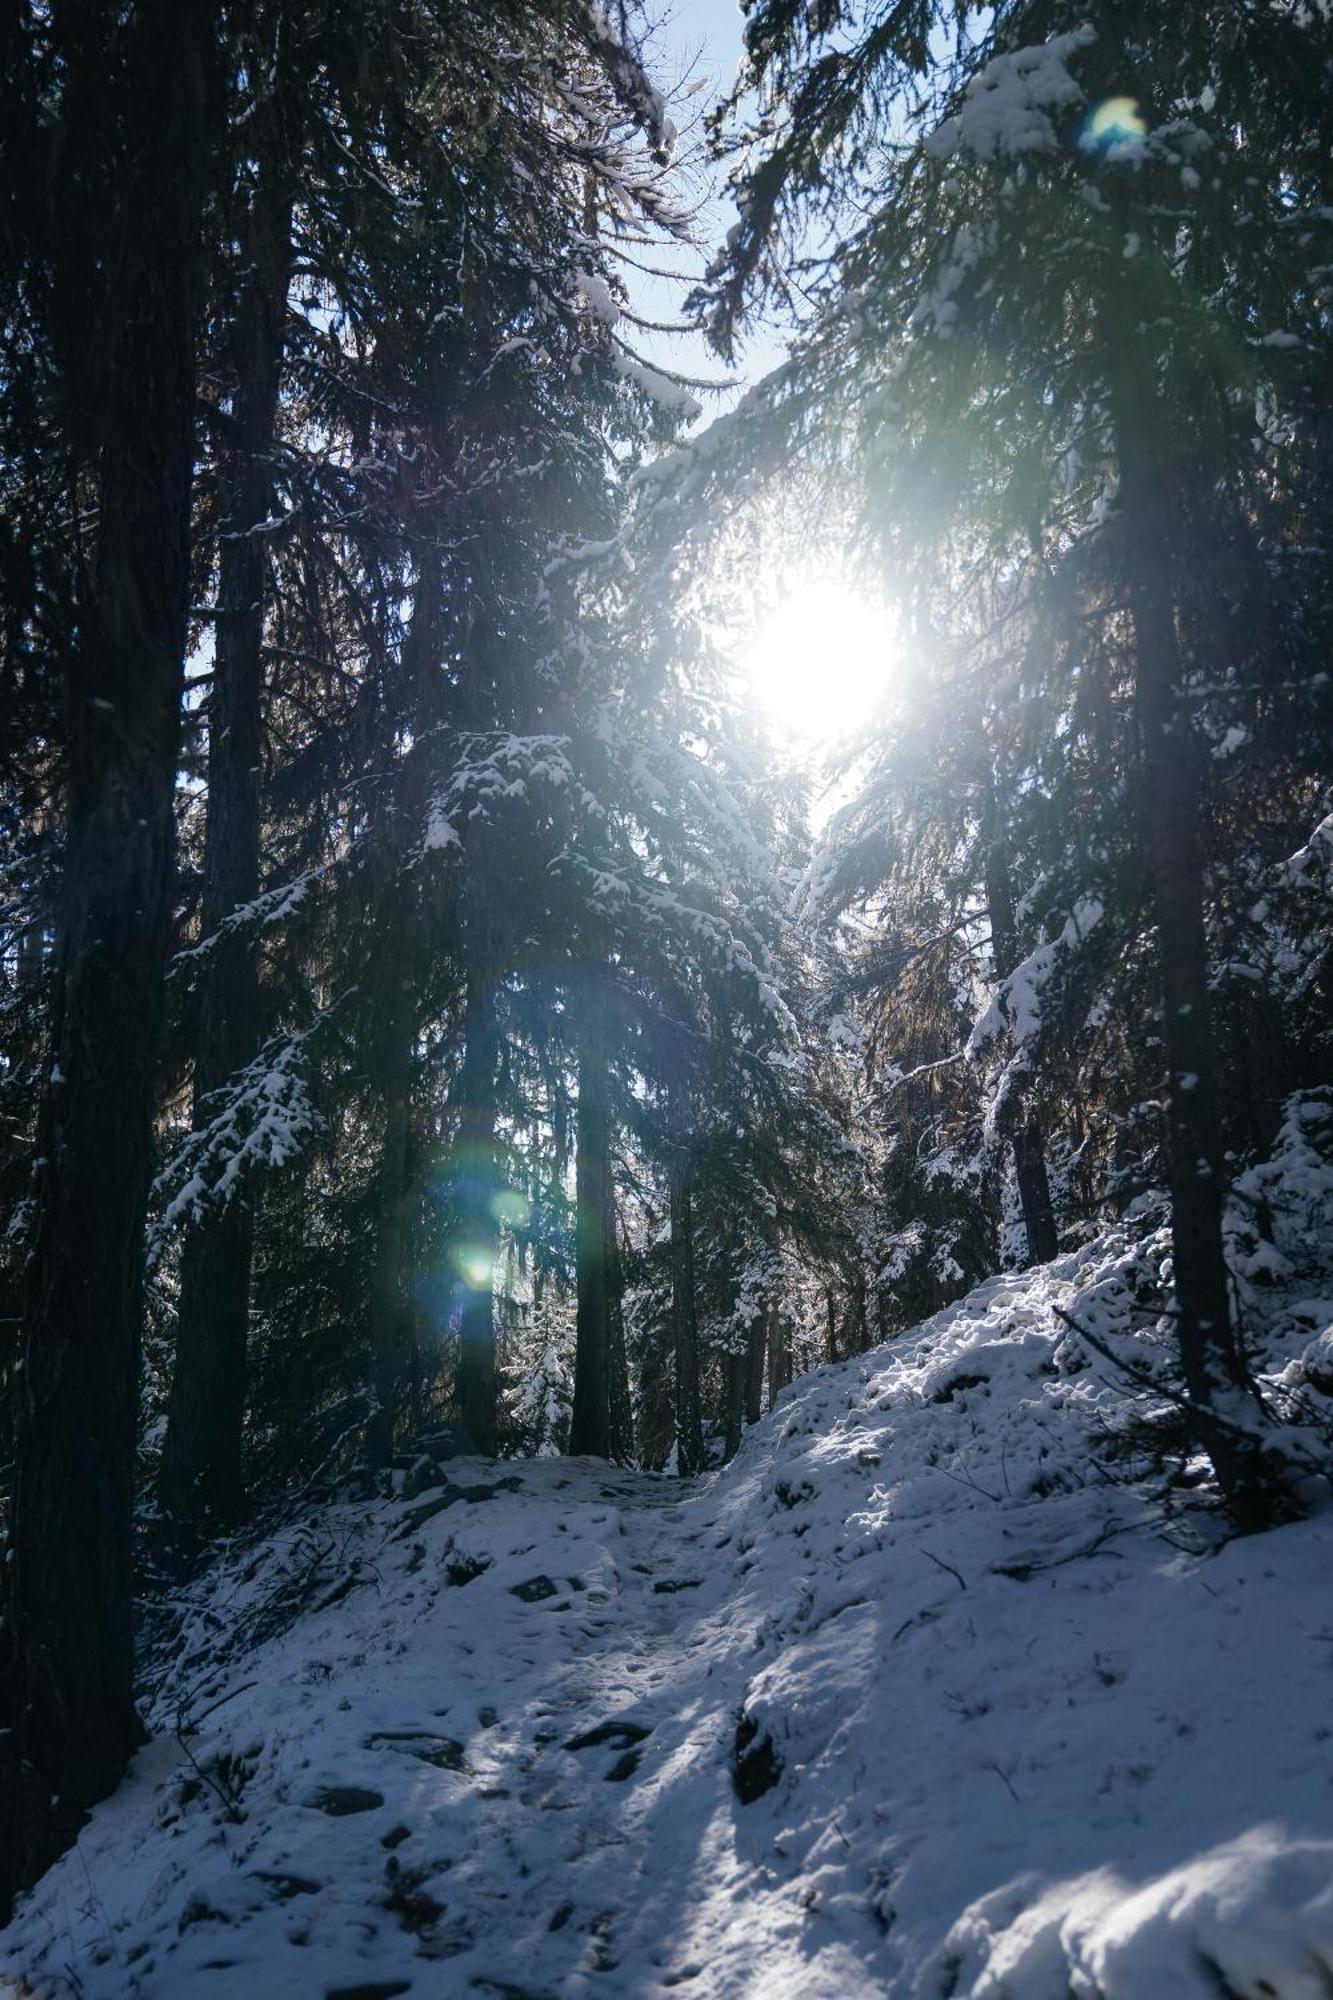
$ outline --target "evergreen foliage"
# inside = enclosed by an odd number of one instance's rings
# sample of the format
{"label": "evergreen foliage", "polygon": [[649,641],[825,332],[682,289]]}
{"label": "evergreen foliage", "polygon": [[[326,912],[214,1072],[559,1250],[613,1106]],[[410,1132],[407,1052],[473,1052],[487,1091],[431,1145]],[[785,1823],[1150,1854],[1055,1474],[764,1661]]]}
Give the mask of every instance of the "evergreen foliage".
{"label": "evergreen foliage", "polygon": [[[82,1],[6,8],[0,32],[0,1323],[8,1426],[0,1660],[0,1907],[37,1877],[120,1776],[135,1743],[133,1598],[199,1563],[214,1538],[301,1495],[402,1490],[422,1449],[594,1457],[693,1477],[732,1454],[796,1373],[889,1339],[1006,1265],[1048,1262],[1115,1222],[1172,1229],[1169,1283],[1140,1302],[1176,1334],[1171,1395],[1231,1522],[1251,1530],[1298,1511],[1309,1458],[1251,1379],[1243,1307],[1270,1233],[1259,1167],[1328,1084],[1333,1014],[1333,683],[1326,664],[1333,524],[1333,21],[1325,5],[1175,7],[1148,0],[751,0],[741,83],[712,126],[739,218],[692,300],[698,323],[729,356],[761,303],[792,310],[789,361],[706,428],[690,387],[636,351],[635,253],[692,236],[670,119],[632,10],[585,3]],[[904,671],[848,759],[825,820],[755,727],[721,642],[731,578],[822,519],[897,606]]]}

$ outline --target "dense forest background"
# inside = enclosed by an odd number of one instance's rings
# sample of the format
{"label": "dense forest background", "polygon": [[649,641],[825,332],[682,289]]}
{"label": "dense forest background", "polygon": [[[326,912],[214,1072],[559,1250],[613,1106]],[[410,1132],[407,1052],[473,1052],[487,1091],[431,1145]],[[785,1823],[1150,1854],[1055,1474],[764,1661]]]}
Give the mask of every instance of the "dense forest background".
{"label": "dense forest background", "polygon": [[[1172,1224],[1172,1258],[1142,1317],[1174,1328],[1170,1421],[1157,1441],[1243,1530],[1299,1514],[1328,1436],[1254,1384],[1242,1281],[1262,1285],[1271,1221],[1257,1197],[1240,1225],[1223,1199],[1284,1128],[1328,1139],[1332,983],[1333,17],[1315,4],[753,0],[740,84],[689,142],[726,168],[736,219],[721,250],[700,242],[670,106],[644,65],[644,20],[595,0],[14,3],[1,19],[0,1334],[6,1359],[0,1903],[54,1859],[134,1749],[134,1605],[245,1521],[310,1496],[401,1487],[425,1445],[492,1455],[584,1454],[689,1476],[730,1455],[795,1374],[891,1338],[998,1270],[1047,1261],[1116,1221]],[[771,748],[728,646],[747,588],[814,547],[893,603],[900,666],[827,797]],[[729,358],[759,313],[788,316],[789,358],[711,423],[705,388],[663,362],[650,295]]]}

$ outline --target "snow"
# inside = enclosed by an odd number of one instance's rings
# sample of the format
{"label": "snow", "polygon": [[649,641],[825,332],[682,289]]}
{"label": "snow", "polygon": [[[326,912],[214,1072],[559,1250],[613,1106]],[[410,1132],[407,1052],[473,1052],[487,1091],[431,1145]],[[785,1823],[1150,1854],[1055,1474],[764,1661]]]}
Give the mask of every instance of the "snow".
{"label": "snow", "polygon": [[649,79],[637,57],[622,38],[601,0],[584,0],[582,10],[593,44],[622,100],[631,108],[644,129],[655,153],[664,164],[672,158],[678,137],[677,127],[667,114],[663,95]]}
{"label": "snow", "polygon": [[305,871],[297,877],[263,892],[251,901],[232,910],[213,933],[193,945],[177,952],[172,962],[173,974],[209,953],[221,939],[248,930],[257,932],[281,925],[301,904],[313,883],[329,873],[334,864],[326,862]]}
{"label": "snow", "polygon": [[670,375],[619,350],[613,359],[617,372],[662,409],[681,418],[687,423],[695,421],[702,413],[701,406],[686,386]]}
{"label": "snow", "polygon": [[1056,153],[1060,143],[1051,115],[1083,103],[1083,92],[1068,72],[1068,60],[1095,39],[1095,30],[1087,24],[1045,42],[994,57],[967,85],[959,111],[943,123],[927,142],[928,153],[947,160],[961,147],[983,161],[1035,153]]}
{"label": "snow", "polygon": [[427,815],[427,820],[422,844],[424,852],[437,852],[452,847],[461,847],[461,842],[456,829],[440,808],[438,802],[432,802]]}
{"label": "snow", "polygon": [[[1190,1488],[1145,1478],[1130,1424],[1154,1412],[1075,1330],[1160,1369],[1170,1353],[1159,1305],[1168,1238],[1145,1201],[1136,1220],[1035,1272],[1001,1275],[891,1345],[798,1379],[728,1468],[688,1483],[575,1460],[417,1460],[392,1497],[328,1500],[266,1536],[238,1544],[148,1624],[148,1742],[127,1780],[0,1936],[0,1990],[104,2000],[253,2000],[256,1993],[663,1997],[678,1990],[735,2000],[1218,2000],[1315,2000],[1333,1979],[1333,1783],[1328,1596],[1333,1511],[1252,1539],[1229,1539]],[[1238,1186],[1231,1236],[1257,1360],[1281,1416],[1333,1387],[1327,1273],[1333,1238],[1333,1110],[1317,1092],[1291,1101],[1274,1158]],[[1242,1265],[1262,1205],[1282,1273]]]}
{"label": "snow", "polygon": [[1042,1026],[1044,995],[1068,958],[1086,939],[1104,915],[1104,904],[1093,894],[1080,895],[1057,936],[1031,952],[999,986],[992,1000],[973,1026],[967,1047],[968,1056],[975,1057],[1005,1031],[1019,1049],[1036,1039]]}
{"label": "snow", "polygon": [[983,265],[995,246],[997,234],[993,224],[979,225],[963,222],[955,232],[947,256],[936,274],[933,285],[913,307],[909,322],[915,330],[932,321],[940,332],[947,334],[957,320],[959,311],[956,295],[968,277]]}
{"label": "snow", "polygon": [[608,328],[613,327],[620,319],[621,309],[607,280],[599,274],[581,271],[575,274],[575,291],[594,319]]}
{"label": "snow", "polygon": [[154,1178],[148,1248],[150,1264],[160,1256],[173,1230],[221,1211],[252,1172],[278,1169],[296,1158],[321,1125],[308,1091],[305,1074],[311,1041],[328,1017],[327,1009],[308,1029],[267,1042],[253,1062],[236,1072],[228,1084],[205,1100],[203,1121],[181,1139]]}
{"label": "snow", "polygon": [[1096,1994],[1100,2000],[1141,2000],[1141,1996],[1203,1993],[1280,1994],[1286,2000],[1321,2000],[1329,1991],[1327,1969],[1333,1962],[1333,1845],[1327,1842],[1291,1842],[1278,1825],[1259,1827],[1138,1889],[1112,1869],[1102,1869],[1046,1894],[1015,1918],[1011,1891],[985,1899],[954,1929],[942,1955],[955,1980],[975,1974],[967,1990],[978,2000],[999,2000],[1016,1991],[1063,2000],[1072,1992]]}
{"label": "snow", "polygon": [[1297,887],[1327,886],[1333,878],[1333,812],[1321,820],[1312,833],[1310,839],[1285,862],[1283,872],[1287,881]]}

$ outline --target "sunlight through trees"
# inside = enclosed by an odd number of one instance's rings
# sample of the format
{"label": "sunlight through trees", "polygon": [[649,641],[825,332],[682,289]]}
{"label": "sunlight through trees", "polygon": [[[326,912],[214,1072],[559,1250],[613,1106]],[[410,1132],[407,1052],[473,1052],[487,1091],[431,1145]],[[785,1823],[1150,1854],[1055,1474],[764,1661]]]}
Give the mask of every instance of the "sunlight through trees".
{"label": "sunlight through trees", "polygon": [[[0,1917],[73,1844],[140,1744],[145,1655],[220,1561],[325,1508],[413,1505],[428,1483],[513,1494],[482,1462],[580,1458],[650,1509],[651,1475],[706,1482],[803,1396],[840,1454],[836,1396],[870,1430],[870,1349],[910,1341],[931,1409],[991,1381],[989,1354],[948,1376],[935,1350],[1032,1272],[993,1345],[1045,1342],[1013,1405],[1045,1422],[1048,1381],[1112,1370],[1127,1410],[1081,1409],[1097,1470],[1030,1468],[1023,1505],[1123,1479],[1204,1544],[1305,1522],[1324,1502],[1333,1432],[1326,1340],[1333,1030],[1333,420],[1333,13],[1325,1],[747,0],[736,82],[675,88],[652,11],[628,0],[234,0],[16,1],[0,40],[0,1314],[4,1426],[0,1624]],[[786,1751],[746,1689],[727,1784],[776,1786]],[[964,1432],[935,1414],[920,1472],[971,1485]],[[817,1497],[807,1465],[763,1489],[773,1519]],[[436,1552],[455,1593],[499,1559],[453,1544]],[[846,1518],[891,1533],[893,1468]],[[589,1587],[533,1569],[524,1605]],[[1007,1441],[979,1491],[1009,1505]],[[235,1814],[234,1769],[199,1778]]]}

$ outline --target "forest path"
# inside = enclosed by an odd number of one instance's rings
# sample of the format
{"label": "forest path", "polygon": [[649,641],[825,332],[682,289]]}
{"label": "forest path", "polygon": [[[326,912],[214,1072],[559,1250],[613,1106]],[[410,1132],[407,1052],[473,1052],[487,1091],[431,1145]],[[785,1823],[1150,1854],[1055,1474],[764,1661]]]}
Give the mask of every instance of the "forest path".
{"label": "forest path", "polygon": [[[454,1654],[449,1705],[434,1711],[462,1749],[447,1817],[453,1855],[441,1876],[439,1838],[446,1824],[432,1786],[421,1787],[402,1816],[408,1832],[389,1855],[390,1900],[411,1932],[415,1899],[428,1883],[408,1992],[447,1995],[476,1991],[509,2000],[569,2000],[567,1996],[763,1990],[763,1968],[776,1950],[802,1968],[791,1991],[846,2000],[883,1991],[866,1969],[879,1940],[863,1909],[856,1926],[859,1951],[829,1950],[829,1932],[813,1935],[797,1874],[772,1850],[769,1825],[750,1827],[734,1781],[735,1736],[763,1627],[776,1609],[771,1587],[751,1587],[748,1522],[758,1498],[759,1475],[738,1468],[686,1482],[570,1460],[513,1468],[517,1492],[449,1509],[439,1518],[454,1523],[440,1552],[446,1583],[432,1587],[436,1632],[447,1619]],[[489,1567],[458,1591],[447,1578],[484,1561]]]}
{"label": "forest path", "polygon": [[575,1459],[495,1465],[458,1459],[413,1482],[413,1498],[335,1506],[221,1561],[201,1580],[149,1718],[155,1733],[122,1789],[92,1820],[44,1912],[22,1936],[25,1964],[58,1971],[83,2000],[397,2000],[575,2000],[575,1996],[790,1992],[806,2000],[867,2000],[884,1989],[867,1971],[877,1940],[861,1899],[854,1954],[811,1928],[797,1861],[784,1862],[768,1813],[742,1804],[732,1777],[737,1728],[764,1629],[776,1612],[775,1579],[750,1554],[764,1460],[686,1482]]}
{"label": "forest path", "polygon": [[[467,1975],[475,1988],[519,2000],[590,1990],[647,1994],[689,1987],[707,1974],[711,1952],[692,1948],[687,1931],[719,1870],[711,1839],[719,1812],[728,1820],[734,1804],[728,1762],[739,1700],[726,1666],[738,1650],[729,1534],[719,1533],[709,1480],[669,1481],[595,1465],[566,1466],[554,1478],[569,1500],[556,1534],[600,1543],[582,1589],[531,1607],[549,1619],[553,1671],[536,1691],[520,1679],[516,1710],[496,1728],[486,1792],[498,1807],[481,1847],[454,1879],[478,1908],[495,1902],[495,1867],[519,1854],[520,1884],[506,1883],[500,1901],[520,1896],[525,1912],[546,1911],[545,1936],[524,1920],[522,1943],[506,1937],[496,1966],[479,1965]],[[499,1940],[493,1934],[475,1957],[493,1959]]]}
{"label": "forest path", "polygon": [[1164,1533],[1160,1497],[1100,1464],[1124,1394],[1073,1350],[1057,1306],[1111,1337],[1138,1318],[1139,1249],[1113,1237],[1032,1275],[1006,1274],[890,1348],[801,1378],[725,1469],[688,1484],[584,1461],[418,1463],[395,1498],[320,1501],[270,1534],[223,1552],[179,1599],[170,1659],[156,1654],[150,1744],[0,1940],[0,1995],[31,2000],[603,2000],[896,2000],[948,1994],[1214,2000],[1221,1989],[1314,2000],[1333,1965],[1333,1812],[1327,1726],[1333,1513],[1218,1546],[1201,1511]]}

